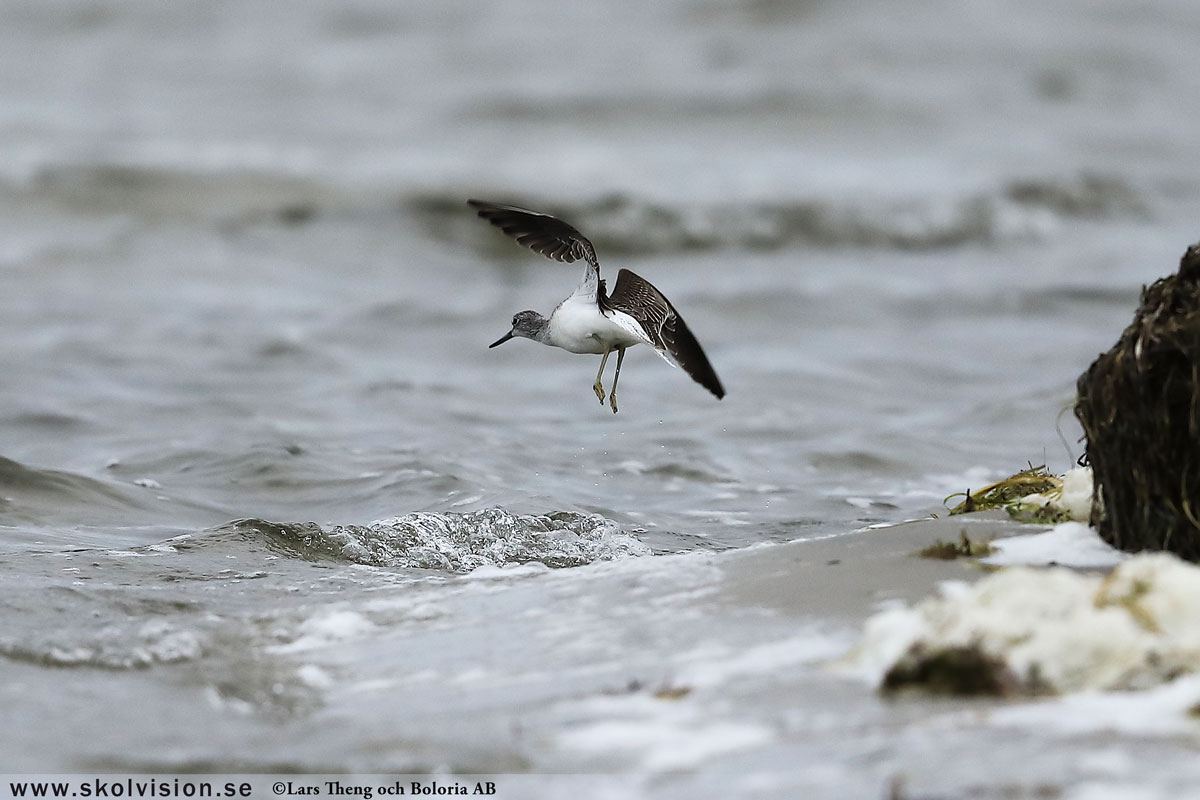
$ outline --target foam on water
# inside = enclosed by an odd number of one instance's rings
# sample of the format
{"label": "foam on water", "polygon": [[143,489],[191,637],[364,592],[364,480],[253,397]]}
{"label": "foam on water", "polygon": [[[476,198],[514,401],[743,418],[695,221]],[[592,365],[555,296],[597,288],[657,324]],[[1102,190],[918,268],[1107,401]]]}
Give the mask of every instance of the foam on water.
{"label": "foam on water", "polygon": [[199,633],[159,619],[151,619],[140,623],[135,620],[121,621],[86,631],[67,629],[36,632],[31,638],[0,637],[0,655],[18,661],[52,667],[95,667],[118,670],[145,668],[157,664],[168,664],[196,660],[203,654],[204,640]]}
{"label": "foam on water", "polygon": [[481,566],[537,561],[552,567],[580,566],[595,561],[650,554],[650,548],[631,535],[624,533],[615,523],[600,516],[563,512],[547,515],[516,515],[503,509],[495,508],[469,513],[417,513],[371,523],[367,526],[338,526],[329,531],[330,540],[340,545],[342,556],[355,562],[375,565],[466,572]]}
{"label": "foam on water", "polygon": [[[222,527],[217,532],[259,537],[273,546],[283,546],[290,556],[311,559],[333,559],[374,566],[466,573],[480,567],[539,562],[550,567],[570,567],[631,556],[648,556],[652,549],[605,517],[563,511],[544,515],[520,515],[498,508],[462,513],[419,512],[361,525],[336,525],[324,528],[314,523],[276,523],[259,520],[241,520]],[[212,546],[214,541],[197,540],[190,546]]]}
{"label": "foam on water", "polygon": [[595,763],[612,759],[627,766],[632,761],[639,769],[656,771],[694,768],[722,755],[762,745],[777,738],[772,729],[760,724],[710,720],[692,704],[669,704],[643,694],[623,697],[607,697],[590,699],[579,704],[576,714],[594,720],[565,731],[559,736],[557,744],[568,751],[576,751]]}
{"label": "foam on water", "polygon": [[1173,736],[1200,737],[1200,728],[1195,721],[1193,708],[1200,703],[1200,675],[1192,674],[1142,692],[1084,692],[1042,702],[1019,705],[996,709],[988,716],[991,724],[1008,727],[1030,728],[1060,736],[1080,735],[1101,732],[1116,732],[1144,736]]}

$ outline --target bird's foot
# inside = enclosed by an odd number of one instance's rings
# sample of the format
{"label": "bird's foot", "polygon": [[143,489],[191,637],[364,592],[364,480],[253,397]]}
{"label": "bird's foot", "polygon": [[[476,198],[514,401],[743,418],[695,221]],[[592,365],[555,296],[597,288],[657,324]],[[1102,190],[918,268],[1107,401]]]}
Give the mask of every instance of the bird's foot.
{"label": "bird's foot", "polygon": [[598,381],[593,385],[593,389],[601,404],[603,404],[606,396],[603,387],[599,381]]}
{"label": "bird's foot", "polygon": [[609,396],[609,400],[610,406],[615,415],[618,411],[615,392]]}

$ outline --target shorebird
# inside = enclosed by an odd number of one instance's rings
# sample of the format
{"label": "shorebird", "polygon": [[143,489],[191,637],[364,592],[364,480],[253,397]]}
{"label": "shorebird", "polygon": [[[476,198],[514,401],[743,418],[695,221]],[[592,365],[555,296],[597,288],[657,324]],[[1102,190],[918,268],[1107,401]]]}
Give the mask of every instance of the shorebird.
{"label": "shorebird", "polygon": [[615,394],[625,350],[640,343],[652,346],[669,364],[681,366],[686,373],[720,400],[726,393],[700,345],[672,304],[652,284],[629,270],[621,268],[611,294],[607,294],[593,244],[571,225],[550,215],[521,208],[477,200],[466,201],[483,218],[521,244],[549,258],[569,264],[581,259],[586,263],[583,276],[576,290],[556,307],[548,318],[531,309],[514,315],[511,331],[489,346],[493,348],[515,337],[522,337],[579,354],[602,355],[593,389],[602,406],[605,399],[602,377],[610,352],[617,351],[616,369],[608,399],[614,415],[618,410]]}

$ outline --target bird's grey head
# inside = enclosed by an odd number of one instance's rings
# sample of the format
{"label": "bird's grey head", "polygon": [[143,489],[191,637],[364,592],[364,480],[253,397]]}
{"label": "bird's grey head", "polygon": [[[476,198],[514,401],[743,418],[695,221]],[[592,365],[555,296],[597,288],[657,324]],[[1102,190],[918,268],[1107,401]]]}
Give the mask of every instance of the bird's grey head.
{"label": "bird's grey head", "polygon": [[536,311],[528,310],[517,313],[513,318],[511,331],[488,347],[493,348],[515,337],[528,338],[537,341],[543,341],[547,330],[548,320]]}

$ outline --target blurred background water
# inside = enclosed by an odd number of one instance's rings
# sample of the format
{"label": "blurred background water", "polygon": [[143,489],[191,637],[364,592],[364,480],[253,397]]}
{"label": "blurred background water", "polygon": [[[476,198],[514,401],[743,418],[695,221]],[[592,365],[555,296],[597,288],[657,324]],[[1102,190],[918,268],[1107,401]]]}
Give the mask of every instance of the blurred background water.
{"label": "blurred background water", "polygon": [[[946,496],[1038,462],[1063,471],[1081,451],[1070,412],[1075,378],[1128,322],[1140,286],[1168,272],[1196,236],[1200,197],[1200,75],[1194,64],[1200,9],[1189,0],[1008,3],[743,0],[545,4],[531,0],[319,3],[8,0],[0,7],[0,532],[6,626],[0,645],[31,715],[62,691],[62,679],[184,661],[196,673],[130,672],[127,697],[161,694],[186,707],[178,682],[242,700],[254,714],[305,715],[311,686],[279,706],[275,673],[243,662],[307,618],[290,604],[320,564],[345,602],[387,586],[516,560],[568,566],[619,557],[714,551],[824,536],[926,514]],[[548,311],[575,286],[578,271],[522,250],[472,216],[469,195],[557,212],[593,239],[607,275],[626,265],[653,281],[685,315],[729,391],[721,403],[641,347],[625,360],[620,414],[598,406],[589,388],[597,362],[523,342],[488,351],[518,309]],[[243,721],[197,742],[167,721],[140,758],[72,732],[57,757],[6,736],[15,769],[107,764],[245,766],[260,729]],[[352,767],[363,743],[347,736],[322,766]],[[530,755],[471,763],[516,770],[546,763]],[[83,580],[70,558],[99,572]],[[109,672],[61,672],[64,664]]]}

